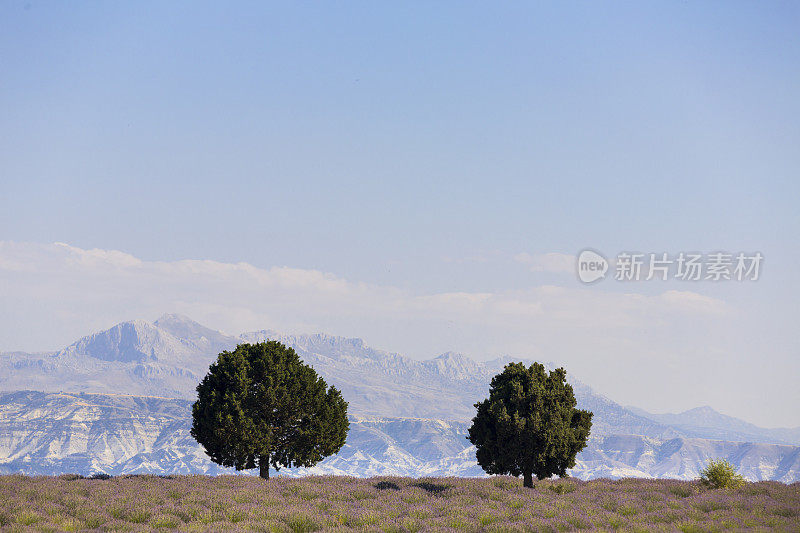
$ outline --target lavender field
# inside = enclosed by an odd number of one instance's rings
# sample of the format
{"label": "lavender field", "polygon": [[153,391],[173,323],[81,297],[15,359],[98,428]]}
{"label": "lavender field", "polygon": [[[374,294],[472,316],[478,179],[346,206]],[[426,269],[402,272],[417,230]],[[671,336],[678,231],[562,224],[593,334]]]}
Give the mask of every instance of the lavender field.
{"label": "lavender field", "polygon": [[399,531],[564,531],[584,529],[643,531],[714,531],[736,529],[800,530],[800,484],[785,485],[777,482],[750,483],[738,490],[707,490],[695,482],[664,480],[599,480],[584,482],[575,479],[539,481],[533,490],[523,488],[519,480],[508,477],[477,479],[451,478],[384,478],[360,479],[343,477],[275,478],[269,481],[247,476],[181,476],[177,477],[133,476],[108,479],[83,479],[76,476],[30,477],[14,475],[0,477],[0,528],[4,531],[60,531],[103,530],[138,531],[160,529],[190,531],[246,530],[303,532],[320,530]]}

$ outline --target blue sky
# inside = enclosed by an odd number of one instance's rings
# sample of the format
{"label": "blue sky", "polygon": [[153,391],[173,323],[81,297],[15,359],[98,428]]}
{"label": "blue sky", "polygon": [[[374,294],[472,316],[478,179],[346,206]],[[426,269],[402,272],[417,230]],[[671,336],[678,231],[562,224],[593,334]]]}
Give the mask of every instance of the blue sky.
{"label": "blue sky", "polygon": [[[704,331],[692,331],[693,317],[668,319],[664,331],[630,330],[603,357],[663,346],[647,360],[630,359],[638,371],[582,355],[600,339],[586,332],[584,345],[564,343],[562,359],[604,393],[657,411],[709,403],[766,424],[800,425],[793,393],[747,408],[768,389],[755,389],[752,399],[733,396],[760,369],[788,388],[800,375],[795,327],[800,292],[795,268],[800,263],[800,6],[796,3],[119,3],[6,2],[0,5],[0,240],[39,246],[61,241],[81,250],[119,250],[145,262],[173,263],[190,258],[324,273],[352,284],[391,288],[411,294],[526,294],[547,285],[567,289],[582,298],[611,298],[628,293],[654,298],[669,290],[690,291],[726,304],[736,315]],[[72,305],[78,312],[52,311],[55,301],[70,303],[55,285],[47,306],[37,291],[39,278],[4,274],[3,349],[53,349],[116,320],[180,309],[210,325],[235,330],[238,324],[202,298],[211,289],[197,281],[194,308],[183,297],[147,300],[152,284],[135,284],[142,301]],[[761,251],[765,257],[764,276],[753,284],[600,284],[583,288],[571,274],[532,271],[518,254],[575,253],[588,246],[613,255],[620,251]],[[372,319],[367,304],[388,297],[380,291],[341,314],[350,321],[296,308],[290,318],[254,305],[242,325],[333,330],[418,357],[456,348],[480,358],[500,353],[528,354],[522,329],[487,327],[485,344],[470,335],[442,334],[436,322],[403,319],[391,327]],[[734,384],[704,396],[700,392],[675,401],[682,376],[723,366]],[[719,355],[697,364],[710,349],[706,344],[674,356],[665,338],[713,344]],[[644,376],[665,375],[649,405],[637,400],[650,386]],[[7,248],[6,262],[34,256]],[[557,336],[541,344],[551,351],[561,351]]]}

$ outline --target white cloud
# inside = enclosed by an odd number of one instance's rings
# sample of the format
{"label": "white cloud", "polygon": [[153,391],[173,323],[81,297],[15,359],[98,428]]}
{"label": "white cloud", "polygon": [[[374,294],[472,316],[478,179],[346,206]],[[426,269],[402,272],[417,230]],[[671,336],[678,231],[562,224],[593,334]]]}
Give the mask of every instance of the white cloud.
{"label": "white cloud", "polygon": [[[454,292],[421,294],[400,288],[353,282],[322,271],[284,267],[260,268],[247,263],[223,263],[209,260],[145,261],[118,250],[83,249],[61,243],[50,245],[4,242],[0,243],[0,279],[4,279],[3,300],[12,305],[11,319],[0,325],[4,345],[0,349],[55,349],[90,331],[132,318],[151,319],[166,311],[177,311],[229,332],[268,328],[290,331],[311,330],[365,337],[374,344],[420,356],[455,348],[479,356],[497,355],[491,351],[524,352],[526,345],[556,347],[566,331],[574,330],[570,343],[580,339],[591,347],[593,337],[637,336],[637,329],[682,319],[685,314],[696,316],[721,313],[724,303],[692,292],[669,291],[659,296],[611,293],[585,288],[546,286],[510,292]],[[538,259],[523,259],[526,263],[553,270],[564,269],[570,255],[546,253]]]}
{"label": "white cloud", "polygon": [[724,303],[717,299],[713,298],[690,291],[684,291],[670,290],[663,293],[661,296],[664,301],[677,308],[681,308],[689,312],[694,312],[724,314],[730,310]]}
{"label": "white cloud", "polygon": [[124,268],[136,267],[141,265],[142,261],[129,254],[114,250],[109,250],[95,249],[85,250],[71,246],[65,243],[57,242],[53,245],[61,248],[67,252],[67,260],[71,262],[75,262],[88,267],[95,267],[103,265]]}

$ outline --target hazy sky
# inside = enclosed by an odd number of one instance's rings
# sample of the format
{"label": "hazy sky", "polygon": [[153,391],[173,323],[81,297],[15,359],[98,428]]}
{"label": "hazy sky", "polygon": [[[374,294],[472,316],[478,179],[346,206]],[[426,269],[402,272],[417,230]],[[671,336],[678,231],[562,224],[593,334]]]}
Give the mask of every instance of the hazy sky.
{"label": "hazy sky", "polygon": [[[797,333],[800,251],[800,4],[795,2],[613,3],[306,3],[57,3],[26,1],[0,3],[0,242],[0,350],[52,350],[119,321],[177,311],[229,332],[269,328],[359,336],[374,346],[420,358],[455,349],[478,358],[509,354],[555,361],[616,401],[663,412],[704,405],[765,425],[800,425],[800,342]],[[754,282],[602,282],[588,287],[577,282],[570,257],[588,246],[603,252],[759,251],[765,256],[761,278]]]}

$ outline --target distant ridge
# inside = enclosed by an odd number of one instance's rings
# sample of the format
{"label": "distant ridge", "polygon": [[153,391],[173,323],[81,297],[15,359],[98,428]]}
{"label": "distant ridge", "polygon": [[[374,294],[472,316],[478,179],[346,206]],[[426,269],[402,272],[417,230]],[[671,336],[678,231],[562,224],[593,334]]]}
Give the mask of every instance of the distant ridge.
{"label": "distant ridge", "polygon": [[[187,400],[103,394],[46,393],[33,391],[0,393],[0,474],[17,473],[52,475],[66,473],[149,474],[231,474],[237,472],[212,463],[189,434],[191,419],[191,402]],[[384,417],[351,415],[347,442],[341,452],[310,469],[280,470],[282,475],[328,474],[362,476],[391,475],[414,476],[485,476],[476,463],[474,449],[465,438],[469,422],[405,417]],[[663,477],[693,479],[710,458],[727,457],[751,480],[771,479],[787,482],[800,481],[800,446],[750,444],[682,437],[663,440],[634,435],[602,435],[591,438],[570,474],[583,479],[602,477]]]}
{"label": "distant ridge", "polygon": [[703,406],[676,413],[654,414],[635,407],[627,407],[630,411],[654,421],[677,428],[686,435],[693,436],[750,442],[767,442],[781,444],[800,444],[800,428],[762,428],[737,418],[720,413],[709,406]]}
{"label": "distant ridge", "polygon": [[[231,336],[216,331],[179,314],[164,314],[152,323],[139,320],[128,321],[82,338],[59,352],[40,354],[11,353],[0,356],[0,391],[25,389],[48,391],[65,390],[193,399],[196,385],[218,353],[242,343],[275,339],[295,348],[302,358],[342,391],[353,413],[366,416],[413,417],[469,421],[474,413],[473,404],[487,395],[490,378],[512,359],[503,357],[481,363],[455,352],[446,352],[425,361],[414,360],[399,354],[371,348],[363,340],[322,334],[290,335],[267,329]],[[570,375],[580,405],[595,412],[593,434],[634,434],[657,438],[690,437],[783,444],[800,444],[800,429],[766,429],[718,413],[709,407],[696,408],[677,415],[655,415],[636,408],[625,408],[599,394]]]}
{"label": "distant ridge", "polygon": [[[151,401],[180,402],[184,411],[180,431],[186,432],[186,409],[195,396],[195,387],[219,352],[241,343],[274,339],[293,347],[302,359],[342,391],[357,431],[353,436],[351,455],[337,457],[339,467],[327,462],[324,472],[345,472],[355,475],[382,472],[405,472],[401,475],[467,475],[475,465],[463,433],[474,413],[473,403],[486,397],[490,380],[511,358],[480,362],[450,351],[420,362],[399,354],[371,348],[361,339],[320,334],[288,335],[268,329],[231,336],[215,331],[181,315],[166,314],[152,323],[139,320],[124,322],[80,339],[59,352],[40,354],[13,353],[0,355],[0,391],[70,391],[64,396],[21,396],[6,406],[7,414],[0,431],[9,442],[36,441],[46,448],[46,440],[69,430],[70,424],[80,423],[78,403],[64,412],[59,405],[77,393],[105,394],[116,406],[125,398],[138,398],[141,407]],[[796,429],[767,429],[721,414],[706,406],[675,415],[654,415],[640,409],[622,407],[570,375],[579,406],[594,412],[590,445],[580,456],[576,476],[689,476],[703,459],[725,454],[759,479],[794,479],[796,458],[800,456],[800,431]],[[163,464],[198,472],[191,441],[175,441],[166,434],[155,440],[164,452]],[[432,466],[427,458],[408,451],[417,442],[427,438],[451,442],[435,461],[449,461],[449,467]],[[36,452],[10,446],[0,450],[0,463],[22,465],[20,457],[36,460]],[[25,426],[13,425],[14,418],[36,409],[51,413],[25,431]],[[110,444],[115,430],[103,429],[108,411],[93,411],[93,425]],[[55,453],[53,468],[65,468],[67,458]],[[406,467],[394,467],[389,461],[395,450],[407,450],[394,458]],[[437,433],[445,427],[460,428],[444,437]],[[132,420],[147,420],[149,406]],[[143,460],[148,469],[157,469],[154,458]],[[128,454],[135,446],[133,441],[121,444]],[[132,466],[113,463],[127,472]],[[176,462],[167,458],[192,455]],[[130,432],[122,440],[138,438]],[[28,398],[32,404],[26,405],[19,398]],[[74,437],[85,442],[91,436]]]}

